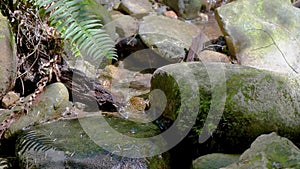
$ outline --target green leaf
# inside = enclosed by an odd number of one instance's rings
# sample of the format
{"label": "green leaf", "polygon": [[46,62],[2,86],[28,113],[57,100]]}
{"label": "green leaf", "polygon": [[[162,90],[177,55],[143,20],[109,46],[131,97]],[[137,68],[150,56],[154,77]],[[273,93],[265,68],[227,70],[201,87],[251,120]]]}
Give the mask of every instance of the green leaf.
{"label": "green leaf", "polygon": [[112,58],[117,58],[116,51],[114,47],[114,42],[106,32],[103,28],[101,21],[98,16],[90,12],[86,9],[93,9],[96,2],[93,0],[36,0],[36,2],[41,9],[45,5],[51,5],[46,11],[46,13],[50,13],[51,24],[55,26],[57,30],[61,33],[62,38],[69,41],[71,46],[70,47],[73,52],[77,56],[84,51],[88,55],[82,59],[93,60],[98,60],[103,57]]}

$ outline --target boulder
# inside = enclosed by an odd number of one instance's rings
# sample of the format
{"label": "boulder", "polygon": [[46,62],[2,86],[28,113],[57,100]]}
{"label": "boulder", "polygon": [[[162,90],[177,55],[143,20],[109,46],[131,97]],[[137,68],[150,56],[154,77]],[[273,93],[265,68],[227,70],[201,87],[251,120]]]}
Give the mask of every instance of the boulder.
{"label": "boulder", "polygon": [[181,56],[181,58],[185,56],[185,52],[184,48],[189,49],[192,43],[192,39],[200,33],[198,28],[195,25],[191,24],[164,16],[146,16],[140,24],[139,30],[139,34],[143,42],[151,49],[157,52],[161,55],[171,60],[178,60]]}
{"label": "boulder", "polygon": [[241,1],[235,1],[216,9],[216,17],[223,33],[225,35],[227,44],[231,53],[240,64],[279,72],[294,73],[300,73],[300,62],[299,58],[300,54],[300,25],[298,24],[300,21],[300,10],[292,6],[291,1],[289,0],[276,0],[272,1],[264,0],[245,0]]}
{"label": "boulder", "polygon": [[193,161],[193,169],[220,169],[221,167],[225,167],[239,160],[240,155],[236,154],[226,154],[218,153],[214,153],[212,154],[208,154],[200,157]]}
{"label": "boulder", "polygon": [[[153,124],[137,124],[123,119],[113,118],[105,118],[103,122],[102,119],[99,115],[102,112],[98,112],[98,114],[93,114],[89,113],[89,117],[84,117],[72,119],[67,119],[55,121],[51,123],[36,126],[28,130],[25,130],[18,138],[16,149],[19,159],[20,168],[29,168],[25,166],[30,166],[36,168],[55,168],[59,169],[70,168],[87,168],[91,169],[122,168],[129,168],[144,169],[148,168],[163,169],[169,169],[168,160],[163,156],[157,155],[152,157],[140,158],[131,158],[127,156],[120,156],[116,154],[133,150],[137,153],[144,148],[138,147],[128,141],[124,136],[137,137],[150,137],[158,133],[159,129]],[[113,151],[105,149],[104,145],[99,144],[93,135],[97,135],[97,139],[103,139],[112,144]],[[120,134],[115,135],[108,130],[105,123],[107,123]],[[152,144],[154,149],[158,145]],[[148,149],[148,151],[153,151],[153,149]],[[123,147],[124,142],[127,146]],[[83,112],[76,112],[79,114]]]}
{"label": "boulder", "polygon": [[294,145],[291,141],[286,138],[278,136],[274,131],[273,133],[261,135],[252,143],[250,148],[245,151],[240,157],[239,161],[222,169],[238,169],[259,168],[300,168],[300,152],[299,148]]}
{"label": "boulder", "polygon": [[198,153],[203,154],[215,152],[240,153],[250,146],[254,139],[263,133],[275,131],[293,141],[300,142],[300,108],[299,104],[300,98],[300,82],[298,76],[288,76],[270,71],[261,70],[245,66],[217,63],[181,63],[166,66],[159,68],[154,74],[151,80],[151,91],[159,90],[162,94],[156,97],[154,101],[160,104],[160,107],[165,107],[164,112],[155,112],[163,114],[156,122],[166,129],[171,127],[176,129],[176,137],[184,137],[189,133],[189,138],[195,143],[202,143],[198,145],[200,149]]}
{"label": "boulder", "polygon": [[10,27],[9,22],[6,17],[4,17],[0,12],[0,44],[1,48],[0,57],[1,62],[0,63],[0,99],[10,90],[14,87],[14,83],[17,73],[16,49],[14,38],[14,36],[12,32]]}
{"label": "boulder", "polygon": [[[20,117],[16,122],[12,123],[9,129],[10,132],[13,133],[31,125],[45,122],[49,120],[52,120],[56,118],[61,117],[63,112],[66,111],[66,107],[70,107],[69,96],[67,88],[62,83],[58,82],[47,86],[44,92],[34,100],[33,106],[28,110],[27,114]],[[18,111],[19,107],[16,107],[12,110],[17,111]],[[27,98],[29,97],[25,98],[25,102],[29,99]]]}

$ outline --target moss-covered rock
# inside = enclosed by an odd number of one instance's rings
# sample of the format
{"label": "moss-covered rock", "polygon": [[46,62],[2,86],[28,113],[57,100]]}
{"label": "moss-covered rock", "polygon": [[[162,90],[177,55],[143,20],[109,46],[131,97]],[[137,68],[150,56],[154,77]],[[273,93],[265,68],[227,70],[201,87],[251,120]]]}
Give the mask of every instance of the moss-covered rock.
{"label": "moss-covered rock", "polygon": [[0,73],[0,99],[10,90],[14,87],[14,83],[17,73],[16,49],[13,33],[12,32],[8,21],[6,17],[4,17],[0,12],[0,44],[1,48],[0,57]]}
{"label": "moss-covered rock", "polygon": [[260,136],[252,143],[250,148],[245,151],[240,157],[239,161],[235,163],[224,168],[225,169],[238,169],[261,168],[275,169],[280,168],[300,168],[300,151],[291,141],[286,138],[278,136],[275,132],[269,134],[265,134]]}
{"label": "moss-covered rock", "polygon": [[[188,132],[192,127],[193,129],[189,136],[195,143],[201,142],[200,147],[200,154],[219,151],[234,153],[240,153],[245,150],[256,137],[264,133],[275,131],[288,138],[294,141],[300,141],[300,118],[299,95],[300,85],[298,76],[288,76],[268,71],[255,69],[250,67],[217,63],[182,63],[170,65],[160,68],[155,72],[151,81],[151,90],[159,89],[164,93],[167,100],[166,107],[161,118],[157,122],[162,126],[170,127],[168,121],[173,121],[180,132]],[[162,103],[160,97],[156,97],[155,102]],[[198,141],[200,132],[202,135]]]}
{"label": "moss-covered rock", "polygon": [[202,156],[193,161],[193,169],[218,169],[222,167],[225,167],[239,160],[240,155],[236,154],[229,154],[213,153],[215,154],[210,154]]}
{"label": "moss-covered rock", "polygon": [[275,0],[271,1],[267,0],[245,0],[241,1],[236,1],[216,9],[216,17],[222,31],[226,38],[227,45],[229,46],[230,53],[235,56],[240,64],[280,72],[299,73],[300,71],[299,63],[300,39],[300,10],[292,6],[291,1],[289,0]]}
{"label": "moss-covered rock", "polygon": [[[118,156],[114,154],[123,151],[128,151],[133,148],[138,153],[142,148],[135,147],[132,143],[127,145],[126,150],[121,144],[128,141],[123,137],[117,137],[111,134],[107,129],[103,121],[99,120],[99,114],[88,117],[83,117],[79,119],[69,119],[61,120],[46,124],[37,126],[32,128],[28,131],[24,131],[23,135],[20,136],[17,145],[17,151],[19,155],[20,163],[21,167],[32,166],[32,168],[87,168],[94,169],[121,168],[131,168],[144,169],[148,168],[153,169],[168,169],[169,164],[168,157],[164,155],[162,156],[159,155],[145,158],[134,158]],[[105,118],[106,122],[119,132],[127,136],[136,137],[149,137],[159,133],[159,129],[151,123],[142,125],[124,119],[114,118]],[[100,146],[93,135],[94,134],[98,135],[97,138],[105,140],[114,145],[114,151],[109,151]],[[135,132],[131,131],[134,127]],[[86,125],[89,125],[88,130]]]}

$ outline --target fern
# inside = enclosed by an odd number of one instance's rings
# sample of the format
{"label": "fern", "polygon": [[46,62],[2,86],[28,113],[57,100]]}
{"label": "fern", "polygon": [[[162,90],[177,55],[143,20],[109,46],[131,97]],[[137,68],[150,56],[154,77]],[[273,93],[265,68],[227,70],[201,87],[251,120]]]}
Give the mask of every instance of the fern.
{"label": "fern", "polygon": [[8,169],[9,167],[9,163],[7,159],[5,158],[0,158],[0,169]]}
{"label": "fern", "polygon": [[24,154],[24,152],[25,152],[32,149],[35,151],[46,151],[50,149],[54,149],[55,150],[56,148],[52,146],[53,142],[50,138],[44,135],[40,134],[37,133],[31,130],[27,130],[29,131],[23,131],[25,132],[21,134],[17,142],[18,142],[17,150],[18,150],[20,154]]}
{"label": "fern", "polygon": [[51,25],[55,26],[65,40],[69,40],[73,52],[82,57],[82,59],[90,61],[92,63],[97,63],[105,57],[111,59],[116,59],[117,57],[114,46],[114,42],[102,27],[103,27],[99,18],[88,10],[87,6],[92,4],[85,0],[35,0],[35,4],[44,9],[47,5],[46,13],[50,13]]}

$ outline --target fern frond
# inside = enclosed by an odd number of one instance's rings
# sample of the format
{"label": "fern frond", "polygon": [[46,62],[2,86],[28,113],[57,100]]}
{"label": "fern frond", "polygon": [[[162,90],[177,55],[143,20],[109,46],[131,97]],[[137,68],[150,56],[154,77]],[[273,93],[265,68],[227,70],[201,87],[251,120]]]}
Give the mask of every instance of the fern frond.
{"label": "fern frond", "polygon": [[8,169],[9,167],[9,163],[7,159],[5,158],[0,158],[0,169]]}
{"label": "fern frond", "polygon": [[[69,40],[71,45],[71,49],[79,49],[80,53],[84,53],[88,56],[82,56],[82,59],[87,60],[93,63],[98,63],[105,57],[111,59],[116,59],[117,57],[113,41],[103,28],[101,22],[98,17],[94,14],[86,10],[88,5],[89,5],[89,1],[81,0],[35,0],[36,4],[41,8],[45,6],[49,6],[46,12],[50,13],[51,24],[55,26],[65,40]],[[72,51],[78,55],[78,50]],[[76,48],[73,47],[75,44]]]}
{"label": "fern frond", "polygon": [[25,132],[21,134],[17,142],[18,142],[17,146],[18,144],[17,150],[22,154],[27,151],[32,149],[35,151],[46,151],[50,149],[54,149],[56,148],[52,146],[53,144],[53,140],[46,136],[41,134],[37,134],[37,133],[31,130],[27,130],[29,131],[23,131]]}

